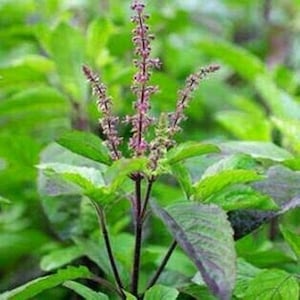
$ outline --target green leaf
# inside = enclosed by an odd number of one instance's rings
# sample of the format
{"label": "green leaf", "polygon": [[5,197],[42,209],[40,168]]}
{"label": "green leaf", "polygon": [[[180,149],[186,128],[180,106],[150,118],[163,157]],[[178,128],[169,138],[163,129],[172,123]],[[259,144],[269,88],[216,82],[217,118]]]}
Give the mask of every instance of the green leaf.
{"label": "green leaf", "polygon": [[180,144],[176,147],[172,148],[167,154],[166,159],[169,164],[174,164],[186,159],[210,153],[215,153],[219,152],[219,148],[217,146],[210,144],[205,144],[194,142],[188,142]]}
{"label": "green leaf", "polygon": [[127,179],[130,174],[137,172],[141,172],[146,170],[147,168],[148,163],[148,159],[144,157],[138,157],[140,158],[125,159],[121,159],[114,162],[111,167],[109,167],[105,175],[105,176],[108,180],[110,184],[109,186],[111,191],[115,191],[117,188],[121,186],[123,182]]}
{"label": "green leaf", "polygon": [[0,298],[4,299],[17,300],[23,300],[30,299],[41,293],[46,290],[57,286],[63,283],[68,280],[73,280],[79,278],[90,278],[91,274],[86,267],[81,266],[79,267],[69,267],[65,269],[61,270],[54,274],[38,278],[27,283],[17,288],[7,292],[3,293]]}
{"label": "green leaf", "polygon": [[110,157],[107,149],[102,143],[101,139],[91,133],[78,131],[71,131],[73,132],[68,132],[61,136],[57,141],[57,143],[70,150],[73,152],[93,160],[105,164],[110,165],[112,161]]}
{"label": "green leaf", "polygon": [[206,286],[195,284],[191,284],[183,287],[180,287],[180,292],[184,294],[186,294],[192,297],[192,299],[199,300],[217,300],[217,298],[211,294],[211,293]]}
{"label": "green leaf", "polygon": [[257,191],[249,186],[239,184],[237,185],[229,186],[216,193],[215,193],[204,201],[208,203],[213,203],[221,206],[224,210],[228,211],[240,209],[248,209],[271,210],[275,210],[279,208],[278,206],[270,196],[262,194]]}
{"label": "green leaf", "polygon": [[69,111],[69,105],[63,95],[53,88],[41,85],[42,86],[28,88],[16,93],[9,97],[0,101],[0,121],[2,125],[19,125],[20,129],[32,127],[35,131],[38,123],[42,128],[51,125],[45,121],[48,120],[55,121],[57,126],[63,127],[64,129],[68,128],[68,122],[66,115]]}
{"label": "green leaf", "polygon": [[[258,267],[263,268],[271,268],[275,266],[275,265],[280,266],[287,265],[289,264],[294,266],[297,261],[297,260],[293,252],[286,248],[281,250],[278,246],[274,245],[272,250],[271,245],[268,250],[251,251],[244,253],[243,252],[243,256],[248,262],[253,264]],[[266,242],[265,247],[267,247],[267,243]]]}
{"label": "green leaf", "polygon": [[299,286],[297,280],[290,274],[281,270],[272,269],[261,272],[249,283],[249,286],[243,299],[247,300],[251,300],[255,299],[260,300],[266,300],[273,299],[271,300],[294,299],[299,299]]}
{"label": "green leaf", "polygon": [[[111,242],[113,249],[114,253],[116,262],[122,281],[127,283],[130,279],[130,272],[132,267],[131,262],[128,258],[133,256],[134,242],[134,236],[129,234],[124,233],[120,233],[117,235],[113,235],[110,229]],[[106,274],[107,278],[113,279],[113,275],[106,248],[102,236],[96,239],[88,238],[74,238],[75,242],[84,252],[87,257],[97,264],[102,271]]]}
{"label": "green leaf", "polygon": [[98,60],[100,55],[105,49],[107,42],[112,34],[115,30],[115,29],[112,23],[109,19],[94,19],[89,25],[87,31],[87,44],[86,42],[87,53],[95,62],[101,66],[104,64],[102,62]]}
{"label": "green leaf", "polygon": [[[54,172],[50,171],[51,174],[45,174],[45,170],[39,170],[38,185],[38,192],[42,195],[41,199],[43,208],[53,227],[62,239],[69,238],[75,234],[82,233],[83,227],[80,220],[82,196],[87,192],[84,188],[66,180],[71,178],[64,178],[60,175],[54,174]],[[68,163],[68,168],[79,171],[80,176],[75,175],[76,180],[82,180],[82,184],[89,186],[90,184],[101,187],[103,182],[102,173],[107,168],[106,166],[74,153],[55,143],[54,143],[47,146],[41,153],[41,164],[52,164],[56,165]],[[62,172],[67,171],[63,166],[61,173]],[[70,173],[68,176],[73,176]]]}
{"label": "green leaf", "polygon": [[92,239],[80,238],[76,237],[75,236],[74,241],[80,248],[89,259],[99,266],[104,273],[112,277],[112,272],[104,242],[102,238],[97,240]]}
{"label": "green leaf", "polygon": [[189,173],[187,169],[183,164],[179,163],[172,165],[171,168],[172,174],[175,176],[179,183],[182,189],[185,193],[188,199],[193,193],[192,180]]}
{"label": "green leaf", "polygon": [[268,159],[280,162],[294,157],[287,151],[271,143],[265,142],[241,142],[231,141],[219,144],[218,145],[224,154],[242,153],[251,155],[253,158]]}
{"label": "green leaf", "polygon": [[174,288],[161,285],[155,285],[146,291],[144,299],[147,300],[175,300],[179,294],[179,292]]}
{"label": "green leaf", "polygon": [[228,170],[241,169],[254,169],[257,165],[257,164],[256,160],[249,155],[241,153],[236,153],[238,154],[229,155],[213,164],[208,167],[205,171],[201,178],[203,179],[210,176],[215,175],[222,171]]}
{"label": "green leaf", "polygon": [[[19,215],[17,219],[14,215],[18,212],[13,212],[8,216],[13,220],[11,220],[16,227],[14,228],[4,228],[1,223],[0,240],[1,240],[0,247],[0,263],[3,269],[10,268],[12,267],[14,262],[23,260],[24,256],[38,256],[41,250],[49,241],[49,237],[41,231],[34,229],[27,229],[21,227],[28,227],[28,219],[23,218]],[[4,216],[1,213],[1,222]]]}
{"label": "green leaf", "polygon": [[82,66],[85,61],[85,43],[84,38],[78,30],[71,26],[65,23],[61,23],[53,31],[50,38],[50,51],[60,77],[60,81],[64,88],[71,96],[76,101],[81,101],[85,99],[87,87],[86,81],[82,72]]}
{"label": "green leaf", "polygon": [[124,292],[126,296],[126,300],[136,300],[137,298],[133,295],[130,293],[126,291],[124,291]]}
{"label": "green leaf", "polygon": [[97,203],[102,207],[106,206],[107,205],[112,204],[120,198],[120,197],[116,192],[111,190],[110,187],[101,187],[97,188],[94,188],[84,191],[84,195],[85,195],[89,198]]}
{"label": "green leaf", "polygon": [[63,266],[82,256],[83,254],[82,250],[77,246],[72,246],[65,248],[57,249],[42,257],[40,264],[41,269],[45,271],[51,271],[58,268]]}
{"label": "green leaf", "polygon": [[300,121],[298,120],[289,119],[277,118],[273,117],[272,120],[276,127],[280,130],[283,135],[283,143],[288,147],[292,149],[299,154],[300,154]]}
{"label": "green leaf", "polygon": [[254,82],[256,89],[263,99],[265,103],[269,106],[273,114],[278,117],[297,119],[300,117],[300,107],[298,102],[290,95],[284,91],[277,87],[275,83],[270,76],[258,74]]}
{"label": "green leaf", "polygon": [[252,81],[260,74],[266,74],[267,72],[266,68],[263,62],[257,57],[245,49],[219,39],[204,39],[197,43],[202,53],[205,52],[215,57],[217,57],[229,65],[237,72],[242,76],[248,80]]}
{"label": "green leaf", "polygon": [[284,165],[291,169],[295,171],[300,171],[300,159],[299,157],[295,157],[297,158],[289,159],[283,162]]}
{"label": "green leaf", "polygon": [[206,205],[186,202],[188,203],[181,203],[162,209],[153,204],[154,211],[162,220],[178,243],[198,268],[204,280],[214,294],[222,300],[229,300],[231,296],[235,281],[235,260],[236,258],[234,246],[232,229],[227,219],[225,212],[215,205]]}
{"label": "green leaf", "polygon": [[220,191],[224,188],[230,185],[240,183],[244,183],[256,181],[260,180],[265,177],[258,175],[255,171],[251,170],[246,170],[238,169],[236,170],[225,170],[218,173],[212,176],[206,177],[198,182],[194,185],[196,199],[204,201],[210,196]]}
{"label": "green leaf", "polygon": [[292,249],[295,254],[297,255],[298,259],[300,259],[300,235],[296,233],[281,225],[280,226],[280,230],[285,240],[289,245]]}
{"label": "green leaf", "polygon": [[8,88],[6,87],[15,86],[17,83],[19,87],[23,86],[29,86],[33,84],[34,83],[44,83],[46,80],[45,74],[27,65],[11,65],[13,66],[4,67],[0,68],[1,77],[0,78],[0,86]]}
{"label": "green leaf", "polygon": [[62,285],[72,290],[76,293],[82,297],[87,300],[109,300],[108,296],[100,292],[96,292],[86,286],[74,281],[67,281]]}
{"label": "green leaf", "polygon": [[46,175],[53,176],[59,175],[61,178],[66,180],[80,187],[85,190],[91,190],[95,189],[104,185],[104,181],[100,171],[94,168],[90,167],[83,167],[75,166],[67,164],[59,163],[45,163],[37,166],[39,169],[44,171]]}
{"label": "green leaf", "polygon": [[265,102],[271,109],[274,115],[287,117],[298,118],[300,117],[300,105],[289,95],[277,87],[273,81],[263,62],[257,57],[245,49],[219,39],[204,39],[198,43],[198,47],[200,48],[202,53],[205,52],[213,56],[218,58],[230,66],[239,74],[254,85]]}
{"label": "green leaf", "polygon": [[234,290],[234,295],[239,298],[244,299],[245,294],[251,280],[256,277],[259,273],[263,271],[263,270],[256,267],[252,265],[245,260],[241,258],[238,258],[237,263],[237,273],[236,284]]}
{"label": "green leaf", "polygon": [[0,197],[0,204],[11,204],[11,201],[1,196]]}
{"label": "green leaf", "polygon": [[222,111],[218,113],[217,112],[216,117],[217,121],[221,124],[230,132],[237,138],[242,140],[265,141],[271,141],[271,126],[270,121],[264,118],[263,117],[259,118],[255,115],[246,112],[234,111]]}

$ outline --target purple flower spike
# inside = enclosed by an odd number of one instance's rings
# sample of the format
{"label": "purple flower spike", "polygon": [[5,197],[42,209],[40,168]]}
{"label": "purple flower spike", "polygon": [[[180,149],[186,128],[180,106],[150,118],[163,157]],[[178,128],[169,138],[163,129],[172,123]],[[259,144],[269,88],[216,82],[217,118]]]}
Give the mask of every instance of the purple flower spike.
{"label": "purple flower spike", "polygon": [[191,99],[192,93],[198,86],[201,80],[202,80],[208,75],[216,71],[220,68],[218,65],[209,65],[211,66],[201,68],[198,72],[190,75],[186,80],[184,88],[178,91],[179,96],[176,107],[175,112],[170,115],[169,135],[171,137],[176,133],[181,130],[179,125],[181,121],[185,120],[186,118],[184,114],[184,110],[188,105]]}
{"label": "purple flower spike", "polygon": [[143,137],[146,130],[152,122],[152,118],[148,116],[150,105],[150,98],[152,94],[156,93],[158,89],[156,86],[148,85],[151,74],[151,69],[160,67],[160,63],[159,59],[150,57],[151,53],[151,46],[150,44],[154,37],[149,32],[148,26],[145,22],[149,16],[144,14],[144,9],[145,5],[139,0],[133,2],[131,8],[135,11],[136,15],[132,17],[132,22],[137,25],[133,31],[133,36],[132,40],[135,47],[134,52],[137,57],[133,62],[137,70],[137,71],[133,78],[132,92],[137,98],[134,106],[136,113],[133,117],[127,118],[131,123],[132,127],[132,138],[130,139],[129,146],[133,151],[135,156],[141,156],[147,151],[149,146],[147,142]]}
{"label": "purple flower spike", "polygon": [[99,121],[102,128],[103,132],[106,136],[106,144],[109,148],[112,159],[116,160],[121,158],[121,154],[118,148],[122,140],[119,136],[116,128],[119,118],[112,115],[112,105],[111,98],[107,96],[106,89],[105,85],[99,81],[99,77],[90,70],[87,66],[83,66],[83,71],[87,79],[91,83],[93,90],[94,94],[98,97],[97,105],[100,112],[102,112],[103,116]]}

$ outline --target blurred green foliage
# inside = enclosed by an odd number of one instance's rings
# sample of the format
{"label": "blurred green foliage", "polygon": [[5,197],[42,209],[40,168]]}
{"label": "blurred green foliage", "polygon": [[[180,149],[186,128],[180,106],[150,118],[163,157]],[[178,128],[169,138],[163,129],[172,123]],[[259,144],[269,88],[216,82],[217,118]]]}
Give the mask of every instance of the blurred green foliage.
{"label": "blurred green foliage", "polygon": [[[65,162],[80,167],[77,154],[68,155],[62,147],[52,143],[72,129],[92,132],[100,135],[95,99],[91,94],[81,69],[83,64],[88,64],[100,73],[113,99],[115,113],[121,116],[131,113],[133,97],[130,92],[131,79],[133,75],[130,12],[130,1],[118,0],[15,0],[0,0],[0,240],[0,291],[11,289],[70,262],[85,263],[86,256],[90,265],[96,265],[110,273],[106,256],[99,255],[104,246],[95,232],[92,239],[87,239],[90,228],[96,228],[96,218],[92,210],[78,194],[71,193],[52,198],[37,191],[43,179],[35,166],[39,163]],[[294,155],[285,159],[285,165],[295,171],[300,171],[300,21],[300,4],[298,0],[279,1],[257,0],[215,0],[207,1],[185,0],[148,1],[148,8],[152,33],[156,35],[153,52],[162,60],[163,68],[153,75],[153,83],[160,85],[161,92],[152,100],[152,113],[156,116],[162,111],[170,112],[176,104],[176,90],[181,87],[186,76],[201,66],[213,62],[221,64],[221,70],[213,80],[202,82],[188,110],[183,132],[177,136],[177,141],[212,141],[223,142],[230,140],[273,142]],[[279,281],[289,272],[299,274],[299,255],[300,213],[296,211],[283,218],[283,228],[268,240],[270,231],[268,227],[237,242],[237,248],[239,255],[258,268],[276,267],[285,270],[272,274],[267,270],[254,280],[262,281],[272,275]],[[132,256],[132,234],[122,232],[128,228],[130,217],[127,213],[129,204],[119,199],[117,208],[108,212],[109,226],[116,244],[116,255],[124,270],[124,282],[130,265],[128,258]],[[142,284],[147,280],[147,271],[158,263],[169,242],[169,236],[158,221],[150,220],[154,229],[148,233],[149,245],[143,255],[144,270]],[[197,272],[179,250],[169,263],[164,280],[170,284]],[[154,195],[161,204],[175,202],[184,196],[178,185],[166,176],[155,186]],[[70,291],[63,286],[44,293],[33,299],[70,299]],[[204,161],[188,168],[199,178],[213,161]],[[239,286],[236,299],[251,299],[253,283],[247,293]],[[125,124],[121,129],[124,139],[128,138],[130,130]],[[208,292],[190,288],[184,294],[189,295]],[[180,178],[187,194],[190,187],[187,178]],[[243,188],[239,193],[246,193],[256,200],[257,194]],[[89,162],[91,170],[104,157],[100,153],[97,161]],[[242,263],[238,280],[246,280]],[[256,277],[257,271],[251,270],[249,277]],[[71,289],[81,289],[70,281]],[[178,273],[178,262],[183,274]],[[78,211],[83,212],[78,219]],[[161,233],[155,236],[155,230]]]}

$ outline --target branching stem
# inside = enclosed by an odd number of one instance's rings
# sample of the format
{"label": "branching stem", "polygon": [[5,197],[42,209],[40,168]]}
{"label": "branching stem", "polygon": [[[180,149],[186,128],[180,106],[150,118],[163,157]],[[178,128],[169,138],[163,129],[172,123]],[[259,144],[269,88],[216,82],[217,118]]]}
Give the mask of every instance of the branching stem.
{"label": "branching stem", "polygon": [[160,276],[162,272],[167,264],[171,256],[177,245],[177,242],[174,240],[170,246],[161,263],[156,271],[154,275],[150,280],[147,286],[147,290],[153,286],[156,282]]}
{"label": "branching stem", "polygon": [[123,299],[124,299],[124,297],[123,293],[120,292],[113,284],[106,280],[93,274],[91,278],[89,279],[97,283],[111,291],[117,294]]}
{"label": "branching stem", "polygon": [[106,224],[105,215],[104,211],[93,201],[92,201],[97,213],[100,227],[101,229],[105,244],[107,252],[111,266],[113,273],[118,289],[120,295],[122,295],[122,299],[126,299],[126,297],[123,291],[123,286],[116,263],[113,253],[109,236]]}
{"label": "branching stem", "polygon": [[144,220],[147,209],[148,204],[150,197],[151,192],[154,180],[155,179],[150,178],[148,182],[148,183],[145,199],[143,205],[142,212],[141,210],[140,216],[142,221]]}

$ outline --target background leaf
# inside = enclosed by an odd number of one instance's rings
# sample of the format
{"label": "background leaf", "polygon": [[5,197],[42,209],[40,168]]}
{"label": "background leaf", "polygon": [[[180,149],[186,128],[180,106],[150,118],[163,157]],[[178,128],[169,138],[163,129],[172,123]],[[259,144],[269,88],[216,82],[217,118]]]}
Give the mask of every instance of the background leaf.
{"label": "background leaf", "polygon": [[[256,115],[245,112],[235,111],[231,111],[222,111],[216,114],[216,120],[220,123],[237,138],[242,140],[255,141],[270,141],[271,137],[271,126],[270,122],[263,117],[259,117]],[[243,126],[239,125],[243,123]]]}
{"label": "background leaf", "polygon": [[7,199],[1,196],[0,197],[0,204],[10,204],[11,202]]}
{"label": "background leaf", "polygon": [[77,282],[73,281],[66,281],[63,285],[68,288],[72,290],[82,297],[87,300],[109,300],[108,296],[102,293],[93,291],[93,290]]}
{"label": "background leaf", "polygon": [[69,267],[63,270],[59,270],[57,273],[43,277],[38,278],[29,282],[24,285],[0,295],[4,299],[18,300],[22,300],[29,299],[41,293],[46,290],[54,287],[61,284],[65,281],[80,278],[90,278],[91,274],[86,267],[81,266],[79,267]]}
{"label": "background leaf", "polygon": [[279,161],[280,162],[292,158],[292,155],[286,150],[275,145],[271,143],[263,142],[241,142],[229,141],[231,142],[226,142],[219,145],[223,153],[227,154],[240,153],[248,154],[255,158],[268,159],[275,161]]}
{"label": "background leaf", "polygon": [[52,57],[56,65],[59,76],[64,89],[68,92],[75,101],[80,102],[84,100],[85,98],[87,86],[81,68],[84,63],[85,57],[84,39],[80,32],[73,27],[65,23],[61,23],[55,28],[50,37],[50,49]]}
{"label": "background leaf", "polygon": [[72,246],[64,248],[60,249],[57,249],[42,257],[40,264],[41,269],[45,271],[51,271],[70,263],[71,262],[79,257],[83,255],[83,253],[79,247],[75,246]]}
{"label": "background leaf", "polygon": [[245,170],[239,169],[241,170],[228,170],[222,171],[212,176],[206,177],[198,182],[194,183],[194,187],[196,199],[199,199],[200,201],[204,201],[211,195],[220,191],[224,188],[230,185],[240,183],[244,183],[261,180],[263,177],[252,170]]}
{"label": "background leaf", "polygon": [[280,226],[280,230],[286,242],[287,242],[299,259],[300,259],[300,235],[298,234],[297,234],[289,229],[284,227],[285,226]]}

